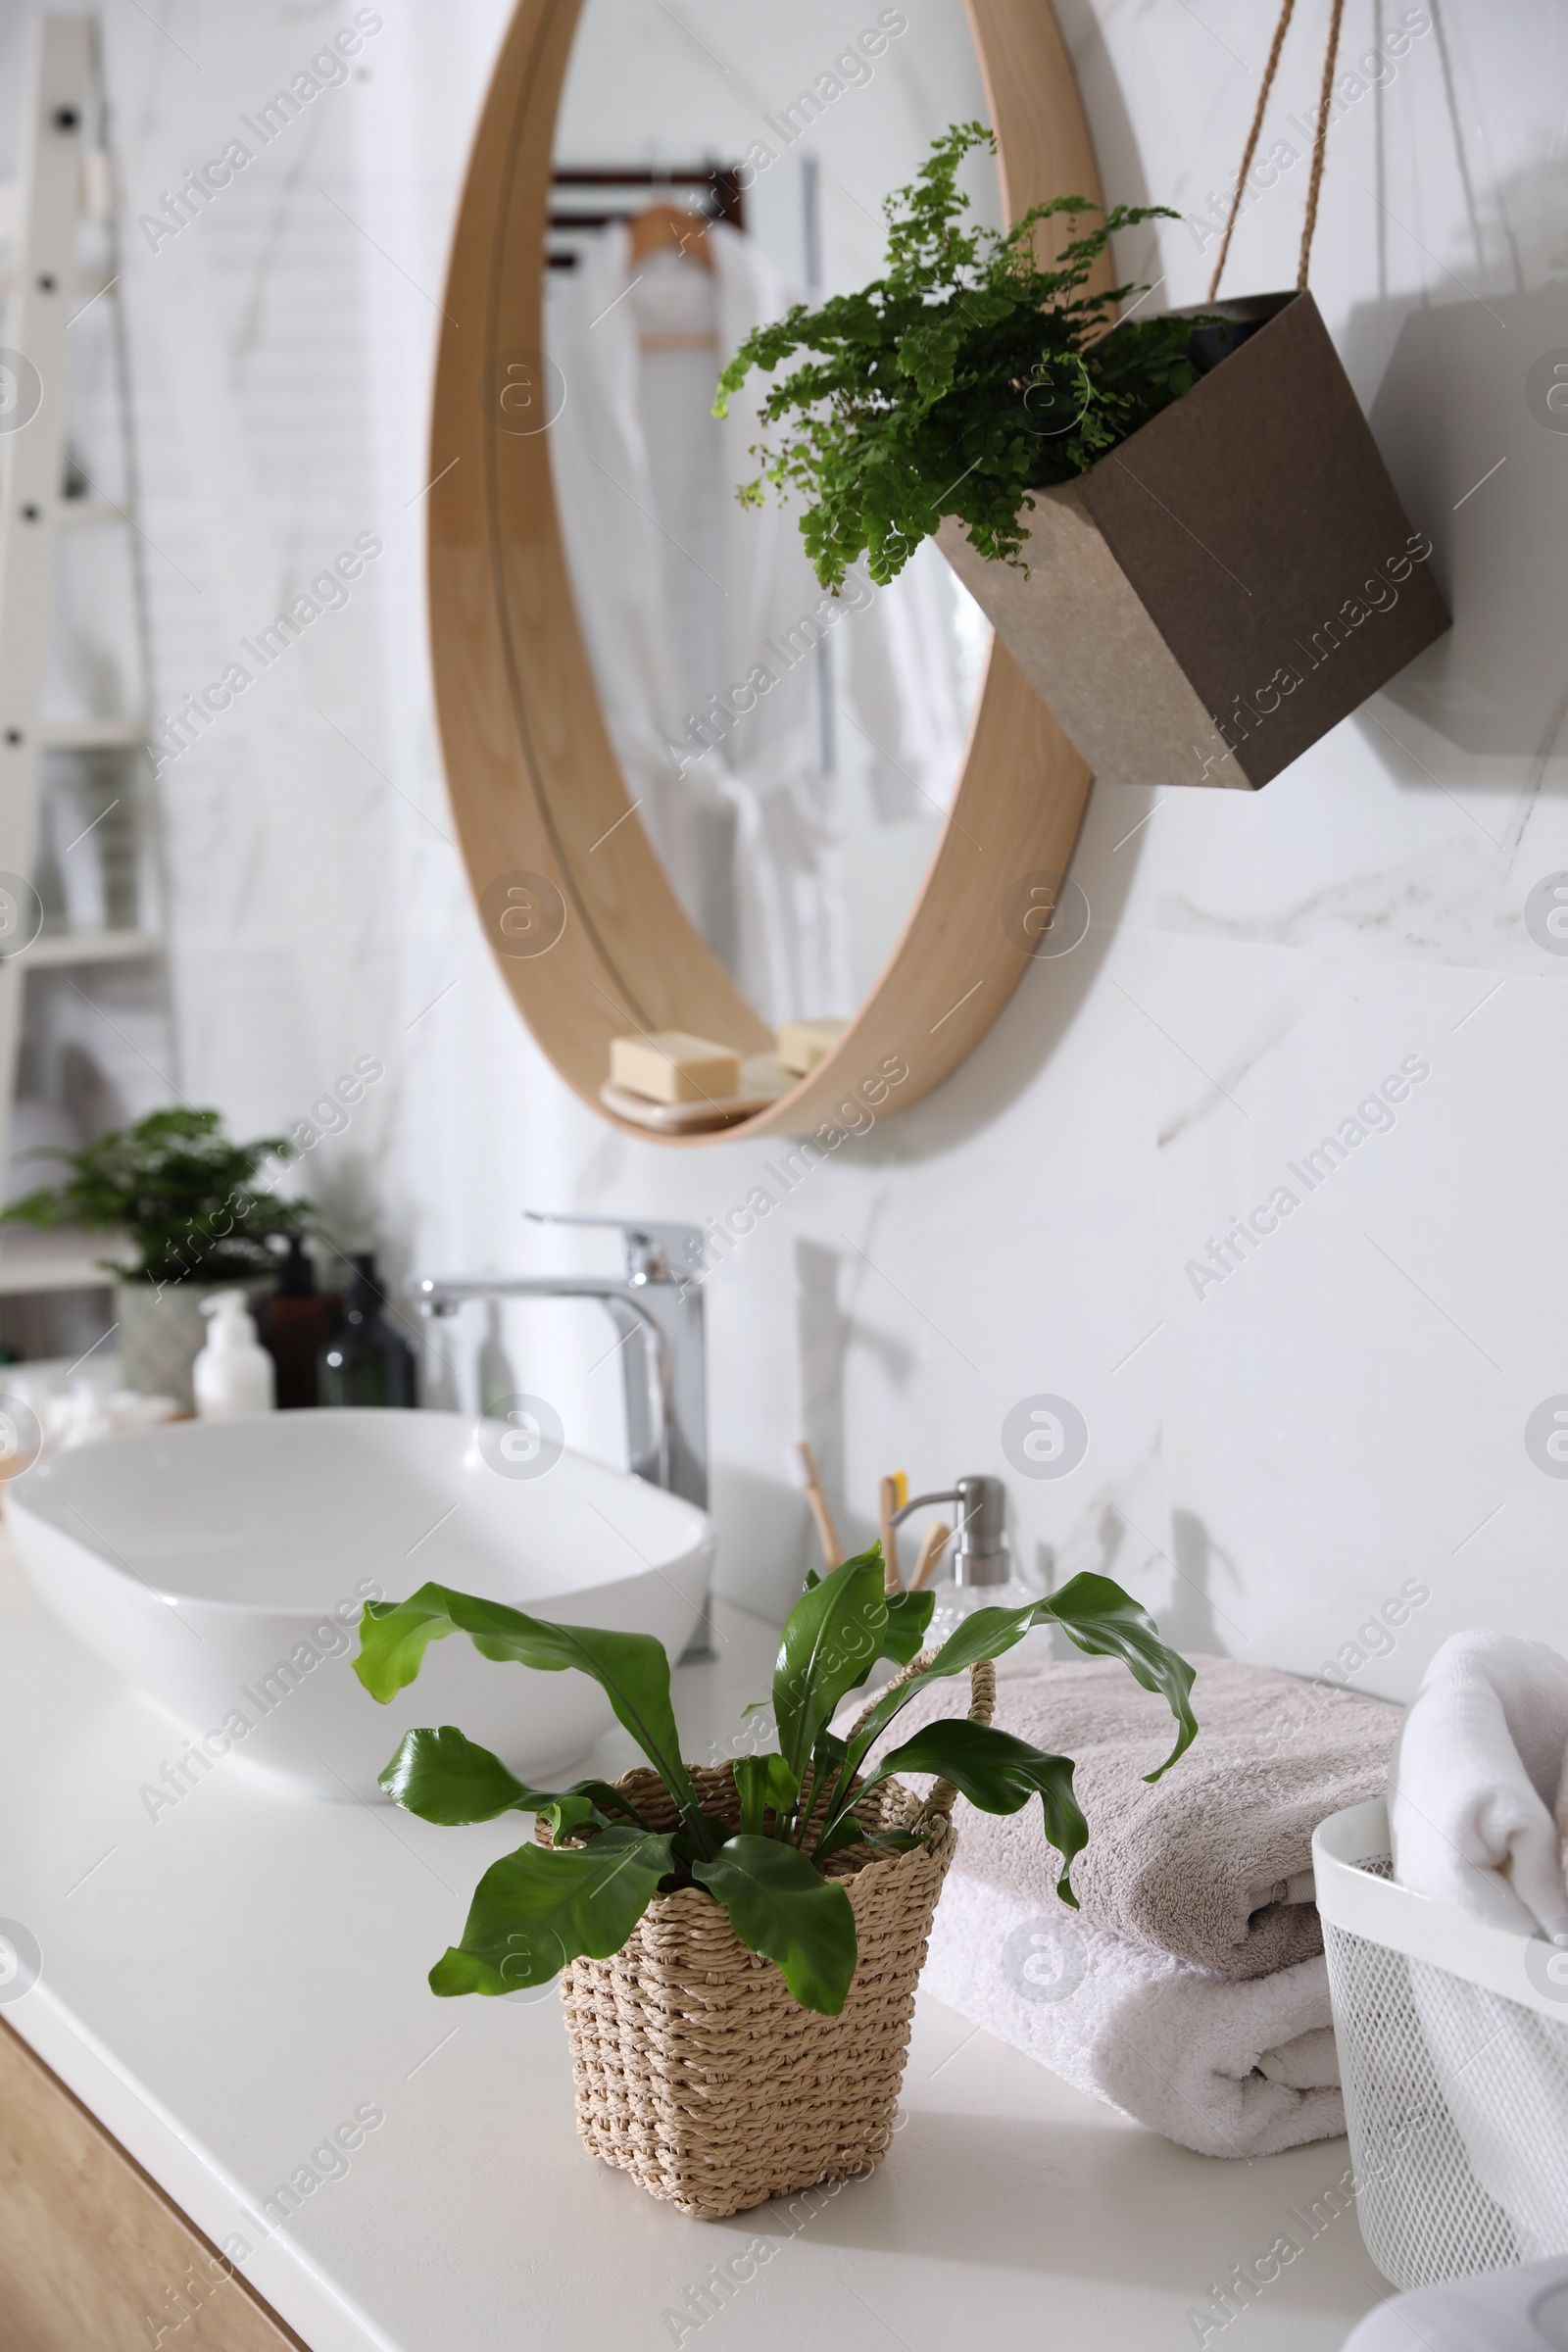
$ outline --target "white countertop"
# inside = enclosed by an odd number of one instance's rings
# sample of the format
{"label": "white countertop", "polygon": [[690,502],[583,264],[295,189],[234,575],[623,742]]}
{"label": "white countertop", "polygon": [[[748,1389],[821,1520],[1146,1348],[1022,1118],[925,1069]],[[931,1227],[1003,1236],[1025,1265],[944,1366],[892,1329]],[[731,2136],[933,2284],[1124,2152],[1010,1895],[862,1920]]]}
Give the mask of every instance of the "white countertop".
{"label": "white countertop", "polygon": [[[574,2131],[569,2064],[556,1998],[437,2001],[424,1972],[458,1932],[481,1869],[519,1841],[519,1819],[445,1832],[385,1808],[274,1798],[229,1763],[151,1821],[137,1793],[180,1748],[172,1719],[76,1649],[50,1620],[0,1545],[0,1916],[24,1923],[43,1951],[39,1982],[0,2011],[213,2239],[246,2241],[240,2270],[317,2352],[602,2351],[682,2343],[797,2352],[814,2328],[866,2346],[931,2352],[969,2339],[994,2352],[1086,2345],[1098,2352],[1172,2352],[1199,2339],[1186,2314],[1239,2264],[1254,2260],[1349,2162],[1343,2140],[1241,2164],[1197,2157],[1121,2119],[923,1995],[916,2015],[900,2133],[881,2172],[831,2196],[813,2191],[805,2222],[775,2204],[716,2225],[686,2220],[582,2151]],[[1228,2348],[1337,2352],[1357,2318],[1389,2293],[1346,2212],[1222,2334]],[[721,1662],[676,1677],[688,1755],[702,1758],[768,1686],[773,1635],[743,1612],[720,1610]],[[385,2118],[280,2229],[258,2218],[261,2200],[364,2106]],[[703,2326],[680,2334],[664,2314],[751,2237],[772,2240],[773,2258]],[[617,1733],[595,1753],[600,1768],[621,1769]]]}

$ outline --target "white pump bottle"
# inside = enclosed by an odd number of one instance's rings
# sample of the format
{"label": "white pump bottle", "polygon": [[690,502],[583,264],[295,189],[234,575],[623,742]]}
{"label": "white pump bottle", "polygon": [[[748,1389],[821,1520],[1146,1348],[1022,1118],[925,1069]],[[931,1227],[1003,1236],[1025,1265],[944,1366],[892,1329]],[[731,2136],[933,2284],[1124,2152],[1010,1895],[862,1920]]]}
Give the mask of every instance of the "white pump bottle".
{"label": "white pump bottle", "polygon": [[258,1343],[256,1326],[246,1308],[246,1293],[237,1289],[220,1292],[202,1301],[202,1311],[209,1319],[208,1341],[195,1359],[192,1378],[198,1418],[231,1418],[271,1411],[275,1404],[275,1368],[271,1356]]}

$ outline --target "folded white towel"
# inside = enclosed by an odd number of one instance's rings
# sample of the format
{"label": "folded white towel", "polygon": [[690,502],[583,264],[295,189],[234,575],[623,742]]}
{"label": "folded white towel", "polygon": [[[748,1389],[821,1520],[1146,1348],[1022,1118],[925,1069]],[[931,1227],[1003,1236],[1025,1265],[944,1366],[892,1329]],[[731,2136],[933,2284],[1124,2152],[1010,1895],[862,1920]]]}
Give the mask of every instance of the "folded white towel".
{"label": "folded white towel", "polygon": [[1389,1814],[1394,1871],[1398,1883],[1498,1927],[1526,1935],[1568,1933],[1568,1904],[1553,1815],[1568,1742],[1568,1662],[1544,1643],[1472,1630],[1453,1636],[1436,1653],[1401,1727],[1389,1781]]}
{"label": "folded white towel", "polygon": [[1054,1900],[1043,1910],[1039,1897],[953,1869],[937,1909],[922,1988],[1084,2090],[1187,2148],[1215,2157],[1252,2158],[1342,2133],[1345,2128],[1324,1958],[1316,1956],[1267,1976],[1239,1981],[1128,1941]]}

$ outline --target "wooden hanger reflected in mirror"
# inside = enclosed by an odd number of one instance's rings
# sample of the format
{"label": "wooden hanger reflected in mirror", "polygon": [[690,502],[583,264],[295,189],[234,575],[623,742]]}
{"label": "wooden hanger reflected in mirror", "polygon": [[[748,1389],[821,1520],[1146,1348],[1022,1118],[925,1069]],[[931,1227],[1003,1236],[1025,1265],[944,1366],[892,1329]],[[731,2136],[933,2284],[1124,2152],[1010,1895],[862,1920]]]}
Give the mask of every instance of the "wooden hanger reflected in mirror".
{"label": "wooden hanger reflected in mirror", "polygon": [[[706,218],[680,206],[661,201],[629,219],[628,264],[633,268],[650,259],[671,254],[695,264],[711,274],[714,266]],[[716,350],[718,337],[711,331],[643,331],[637,339],[643,353]]]}
{"label": "wooden hanger reflected in mirror", "polygon": [[632,217],[628,222],[630,237],[629,258],[635,265],[659,253],[673,252],[710,271],[713,268],[713,257],[708,241],[706,219],[681,206],[661,201]]}

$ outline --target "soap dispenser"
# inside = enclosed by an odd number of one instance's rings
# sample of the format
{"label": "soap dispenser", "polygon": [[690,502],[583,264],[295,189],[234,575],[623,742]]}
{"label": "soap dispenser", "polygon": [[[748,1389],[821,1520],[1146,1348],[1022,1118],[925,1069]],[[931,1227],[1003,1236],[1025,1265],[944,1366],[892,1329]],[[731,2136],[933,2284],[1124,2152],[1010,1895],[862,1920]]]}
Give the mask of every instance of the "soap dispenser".
{"label": "soap dispenser", "polygon": [[319,1399],[324,1406],[414,1407],[416,1403],[416,1355],[412,1344],[385,1319],[373,1253],[366,1252],[351,1256],[354,1275],[345,1299],[343,1329],[322,1348],[318,1360]]}
{"label": "soap dispenser", "polygon": [[272,1411],[275,1400],[275,1376],[272,1358],[258,1343],[256,1326],[247,1309],[246,1294],[240,1289],[220,1292],[201,1301],[202,1312],[209,1318],[208,1339],[193,1364],[192,1381],[198,1418],[238,1417]]}
{"label": "soap dispenser", "polygon": [[[1006,1495],[1003,1482],[995,1476],[975,1474],[959,1478],[954,1490],[919,1494],[893,1515],[894,1527],[919,1508],[938,1503],[958,1504],[957,1534],[949,1570],[934,1586],[935,1605],[923,1645],[931,1647],[942,1645],[965,1618],[981,1607],[1020,1608],[1044,1596],[1024,1585],[1015,1574],[1005,1535]],[[1026,1643],[1033,1647],[1036,1636],[1026,1636]]]}
{"label": "soap dispenser", "polygon": [[279,1410],[315,1407],[318,1400],[318,1360],[320,1349],[338,1329],[342,1314],[342,1298],[336,1294],[319,1292],[314,1262],[299,1233],[288,1235],[288,1254],[279,1268],[275,1293],[260,1300],[254,1310],[261,1342],[272,1358],[276,1372],[276,1402]]}

